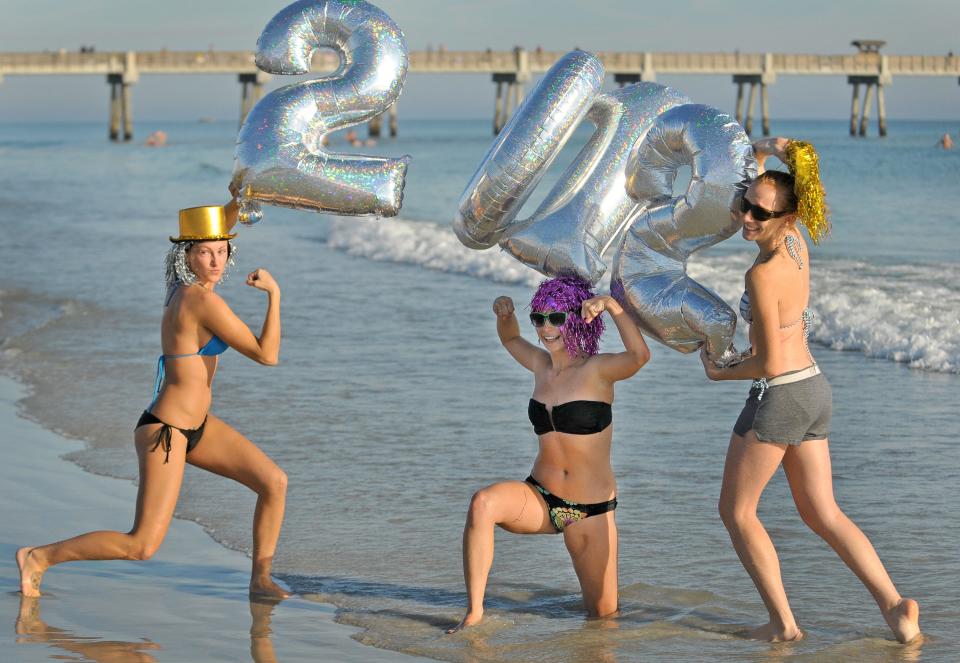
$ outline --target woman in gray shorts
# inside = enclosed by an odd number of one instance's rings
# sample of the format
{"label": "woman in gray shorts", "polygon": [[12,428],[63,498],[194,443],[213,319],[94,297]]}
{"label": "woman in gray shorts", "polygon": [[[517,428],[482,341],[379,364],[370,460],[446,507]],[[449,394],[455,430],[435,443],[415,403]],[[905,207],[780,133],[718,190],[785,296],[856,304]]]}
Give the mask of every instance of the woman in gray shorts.
{"label": "woman in gray shorts", "polygon": [[[740,362],[720,369],[701,354],[707,376],[713,380],[753,380],[748,399],[736,423],[728,449],[719,504],[720,514],[742,563],[753,580],[769,614],[769,622],[751,631],[749,637],[772,641],[799,640],[803,635],[791,611],[781,578],[777,553],[756,512],[761,493],[779,466],[783,466],[796,506],[804,522],[830,545],[873,595],[896,639],[905,643],[919,636],[919,607],[916,600],[901,598],[868,538],[840,509],[834,500],[828,440],[832,401],[831,387],[812,357],[807,344],[809,284],[808,248],[798,229],[798,220],[816,243],[829,231],[815,152],[810,144],[775,137],[754,144],[762,172],[745,192],[740,207],[743,239],[756,242],[760,252],[745,277],[746,289],[740,304],[741,315],[750,325],[751,350],[743,354]],[[763,170],[763,160],[773,154],[790,167],[790,174]]]}

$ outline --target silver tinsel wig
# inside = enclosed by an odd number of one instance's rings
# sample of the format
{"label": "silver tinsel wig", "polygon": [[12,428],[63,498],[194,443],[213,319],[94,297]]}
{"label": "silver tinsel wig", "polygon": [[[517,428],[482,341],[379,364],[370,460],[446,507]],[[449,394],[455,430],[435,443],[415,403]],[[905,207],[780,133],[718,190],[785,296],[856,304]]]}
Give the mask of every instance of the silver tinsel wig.
{"label": "silver tinsel wig", "polygon": [[[192,246],[198,242],[192,241],[181,241],[173,244],[167,253],[165,259],[166,302],[179,285],[192,285],[198,282],[197,276],[188,265],[187,253]],[[235,267],[236,248],[232,242],[228,242],[228,258],[220,283],[226,281],[230,268]]]}

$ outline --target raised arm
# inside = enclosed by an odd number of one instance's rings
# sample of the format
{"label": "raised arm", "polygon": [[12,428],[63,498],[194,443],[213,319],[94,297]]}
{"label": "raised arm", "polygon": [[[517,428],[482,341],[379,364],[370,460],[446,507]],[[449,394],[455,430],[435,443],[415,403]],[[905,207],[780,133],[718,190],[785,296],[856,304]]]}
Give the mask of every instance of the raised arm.
{"label": "raised arm", "polygon": [[237,200],[235,197],[224,205],[224,211],[227,229],[229,232],[237,223],[239,210]]}
{"label": "raised arm", "polygon": [[258,269],[248,274],[246,284],[268,293],[268,307],[259,338],[255,336],[246,324],[235,314],[221,297],[212,291],[205,293],[198,315],[201,324],[237,351],[253,360],[265,365],[274,365],[278,362],[281,336],[280,311],[280,289],[271,275],[265,269]]}
{"label": "raised arm", "polygon": [[239,188],[236,182],[231,181],[228,186],[231,196],[231,200],[224,205],[225,218],[228,231],[232,230],[238,221],[239,209],[238,202]]}
{"label": "raised arm", "polygon": [[785,163],[786,155],[786,148],[791,140],[783,137],[771,137],[761,139],[753,142],[752,145],[757,162],[759,174],[765,172],[765,161],[769,156],[773,156]]}
{"label": "raised arm", "polygon": [[548,358],[548,353],[527,341],[521,336],[519,324],[515,314],[514,304],[511,298],[502,295],[493,302],[493,310],[497,317],[497,331],[501,342],[515,360],[530,371],[536,371]]}
{"label": "raised arm", "polygon": [[602,377],[612,382],[626,379],[634,375],[650,359],[650,351],[641,333],[620,304],[610,296],[600,295],[584,301],[581,307],[581,317],[589,324],[604,311],[608,312],[615,323],[625,348],[624,352],[598,354],[594,359]]}
{"label": "raised arm", "polygon": [[753,355],[741,362],[726,368],[718,368],[706,356],[705,352],[701,351],[701,358],[708,378],[712,380],[727,380],[756,379],[778,375],[783,371],[782,346],[779,335],[779,299],[776,284],[772,279],[763,277],[770,275],[764,269],[765,265],[757,265],[746,273],[746,287],[752,306],[751,336],[754,340]]}

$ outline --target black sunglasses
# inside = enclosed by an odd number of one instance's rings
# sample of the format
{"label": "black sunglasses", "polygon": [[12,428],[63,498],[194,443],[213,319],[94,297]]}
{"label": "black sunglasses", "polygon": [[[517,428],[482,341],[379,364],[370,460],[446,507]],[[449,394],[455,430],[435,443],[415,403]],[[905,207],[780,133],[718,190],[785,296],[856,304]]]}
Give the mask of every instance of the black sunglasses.
{"label": "black sunglasses", "polygon": [[749,212],[754,220],[762,222],[774,218],[778,218],[786,215],[792,212],[792,210],[788,210],[777,212],[771,211],[750,202],[743,195],[740,205],[740,211],[745,214]]}
{"label": "black sunglasses", "polygon": [[532,323],[535,327],[543,327],[548,322],[555,327],[560,327],[565,324],[568,314],[567,312],[553,312],[547,313],[535,312],[531,312],[529,316]]}

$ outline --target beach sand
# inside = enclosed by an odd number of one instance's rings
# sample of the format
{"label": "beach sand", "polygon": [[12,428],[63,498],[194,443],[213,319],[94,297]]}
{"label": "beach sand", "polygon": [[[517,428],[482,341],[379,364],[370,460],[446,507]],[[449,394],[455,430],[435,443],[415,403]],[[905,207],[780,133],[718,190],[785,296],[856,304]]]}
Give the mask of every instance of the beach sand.
{"label": "beach sand", "polygon": [[0,657],[4,661],[86,660],[127,662],[208,661],[326,661],[361,662],[425,660],[363,645],[350,638],[358,629],[334,623],[334,607],[295,597],[278,604],[250,603],[247,592],[249,558],[215,543],[197,524],[175,519],[160,552],[150,561],[137,563],[124,561],[68,563],[54,568],[45,577],[40,600],[21,599],[14,553],[19,546],[45,543],[93,529],[129,530],[137,486],[125,481],[90,474],[60,457],[80,446],[17,415],[16,401],[26,394],[22,385],[0,375],[0,491],[3,505],[0,570],[8,588],[0,599]]}

